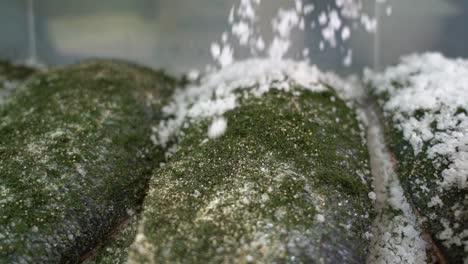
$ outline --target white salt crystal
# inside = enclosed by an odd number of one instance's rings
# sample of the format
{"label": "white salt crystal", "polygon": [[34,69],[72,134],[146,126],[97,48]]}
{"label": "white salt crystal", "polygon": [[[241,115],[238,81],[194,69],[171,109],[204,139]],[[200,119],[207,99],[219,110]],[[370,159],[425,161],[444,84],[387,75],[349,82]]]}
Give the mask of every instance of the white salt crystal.
{"label": "white salt crystal", "polygon": [[218,118],[213,121],[208,130],[208,137],[212,139],[218,138],[224,134],[227,128],[227,120],[224,118]]}

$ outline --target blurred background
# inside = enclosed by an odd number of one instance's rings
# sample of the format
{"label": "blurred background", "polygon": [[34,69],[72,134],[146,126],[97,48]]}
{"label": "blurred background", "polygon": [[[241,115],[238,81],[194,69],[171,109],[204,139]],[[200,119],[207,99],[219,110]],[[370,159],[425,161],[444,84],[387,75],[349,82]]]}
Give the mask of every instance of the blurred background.
{"label": "blurred background", "polygon": [[[231,8],[239,0],[86,0],[74,1],[52,0],[0,0],[0,58],[19,62],[36,61],[48,66],[64,65],[88,58],[117,58],[137,62],[155,68],[163,68],[168,72],[179,74],[194,69],[201,69],[209,63],[213,63],[210,52],[210,44],[216,41],[220,42],[223,32],[229,31],[228,15]],[[468,22],[468,0],[389,0],[385,2],[373,0],[362,0],[365,12],[379,20],[376,32],[371,34],[351,21],[345,21],[353,30],[350,40],[345,43],[338,43],[336,48],[326,46],[321,48],[322,42],[320,29],[307,27],[304,32],[297,32],[293,35],[294,45],[288,57],[293,58],[302,58],[304,47],[309,49],[307,56],[310,61],[325,70],[332,70],[341,74],[360,73],[364,67],[380,68],[397,62],[401,55],[417,52],[439,51],[450,57],[468,57],[468,30],[466,26]],[[259,13],[261,22],[259,26],[267,41],[272,36],[271,27],[271,20],[279,7],[290,7],[294,5],[293,1],[277,0],[263,1]],[[314,5],[316,9],[306,17],[306,26],[317,22],[319,12],[330,9],[330,1],[316,0],[303,0]],[[353,49],[353,64],[349,67],[343,66],[343,58],[349,49]],[[248,53],[241,50],[236,55],[240,59]]]}

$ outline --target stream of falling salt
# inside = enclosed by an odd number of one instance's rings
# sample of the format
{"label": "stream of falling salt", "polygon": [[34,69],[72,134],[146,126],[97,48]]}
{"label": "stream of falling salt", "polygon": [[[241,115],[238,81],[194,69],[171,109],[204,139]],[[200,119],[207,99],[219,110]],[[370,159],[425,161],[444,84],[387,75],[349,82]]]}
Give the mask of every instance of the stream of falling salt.
{"label": "stream of falling salt", "polygon": [[[368,258],[368,263],[396,263],[426,263],[426,244],[422,237],[419,224],[404,194],[392,164],[391,155],[386,146],[383,128],[375,107],[371,100],[362,98],[364,102],[362,109],[368,124],[367,142],[369,149],[375,189],[369,196],[375,199],[377,216],[373,225],[371,245]],[[265,54],[272,61],[284,59],[292,45],[292,32],[296,30],[303,31],[308,25],[304,25],[304,17],[314,11],[315,5],[305,4],[300,0],[294,0],[294,7],[287,9],[279,9],[277,15],[272,21],[274,36],[270,43],[266,43],[260,32],[256,32],[256,24],[260,18],[255,14],[262,0],[241,0],[239,6],[231,9],[229,21],[232,26],[232,34],[238,41],[241,46],[250,46],[254,56],[266,50]],[[336,7],[316,14],[318,19],[317,24],[321,29],[322,43],[326,43],[331,48],[336,48],[336,39],[341,37],[341,41],[346,42],[351,34],[350,28],[343,24],[343,18],[358,21],[369,32],[374,33],[374,67],[377,71],[380,66],[380,41],[378,19],[385,0],[375,0],[374,18],[363,13],[361,1],[350,0],[335,0]],[[222,44],[212,43],[212,55],[221,67],[225,67],[234,63],[234,49],[226,42],[227,37],[224,33]],[[350,49],[343,60],[344,66],[349,66],[352,61],[352,50]],[[309,53],[305,49],[304,54]]]}
{"label": "stream of falling salt", "polygon": [[[425,241],[423,240],[418,221],[405,197],[392,163],[391,155],[386,145],[383,129],[374,104],[364,95],[358,95],[364,90],[361,85],[344,81],[332,74],[325,74],[307,61],[293,61],[287,58],[287,54],[292,44],[292,31],[305,31],[304,17],[313,13],[316,17],[315,26],[320,27],[322,42],[332,48],[336,45],[336,37],[345,42],[350,38],[351,30],[342,22],[343,18],[353,21],[365,28],[369,32],[374,33],[378,28],[377,20],[362,12],[362,2],[355,0],[334,0],[335,7],[317,11],[314,5],[304,3],[300,0],[290,1],[295,4],[291,7],[279,9],[271,24],[274,36],[270,42],[265,40],[257,26],[260,17],[256,14],[261,4],[261,0],[240,0],[239,4],[232,7],[229,14],[229,20],[231,31],[223,33],[221,40],[213,43],[210,48],[214,60],[220,68],[200,77],[198,73],[189,74],[195,79],[201,78],[196,85],[176,94],[174,103],[165,108],[166,113],[176,117],[161,124],[155,128],[156,133],[152,139],[155,143],[164,145],[171,136],[179,131],[186,119],[190,119],[215,117],[207,137],[220,136],[228,124],[222,117],[225,112],[233,109],[238,105],[234,90],[240,87],[250,87],[258,83],[260,94],[268,89],[272,80],[281,80],[275,85],[287,89],[289,82],[304,83],[303,87],[319,88],[320,79],[334,87],[345,87],[338,93],[346,98],[359,100],[362,106],[358,110],[367,126],[367,140],[375,189],[368,196],[376,202],[375,206],[377,214],[371,233],[365,233],[371,237],[371,245],[369,250],[368,263],[395,264],[399,263],[418,264],[427,262]],[[234,46],[228,39],[236,39],[239,45],[250,47],[253,52],[248,60],[236,61]],[[379,43],[376,35],[374,50],[376,57],[373,65],[378,67]],[[382,5],[384,0],[376,0],[375,5]],[[345,62],[349,65],[350,58],[346,55]],[[375,8],[377,16],[378,10],[381,6]]]}

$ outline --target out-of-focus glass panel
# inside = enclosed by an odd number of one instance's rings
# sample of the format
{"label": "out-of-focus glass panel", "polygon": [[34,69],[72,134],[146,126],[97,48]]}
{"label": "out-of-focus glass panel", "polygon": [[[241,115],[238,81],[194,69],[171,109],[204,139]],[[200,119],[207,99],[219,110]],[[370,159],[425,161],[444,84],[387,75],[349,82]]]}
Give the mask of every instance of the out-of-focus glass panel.
{"label": "out-of-focus glass panel", "polygon": [[[52,0],[5,0],[0,3],[1,20],[0,35],[9,37],[0,39],[0,57],[25,60],[25,56],[37,53],[38,60],[46,65],[63,65],[89,58],[113,58],[129,60],[157,68],[163,68],[170,72],[181,73],[195,68],[199,69],[212,62],[210,48],[212,42],[220,43],[223,32],[230,32],[228,16],[233,5],[240,4],[239,0],[88,0],[73,1]],[[303,0],[304,5],[314,4],[314,11],[305,16],[305,31],[294,30],[291,36],[293,44],[287,57],[297,59],[307,58],[314,64],[325,70],[332,70],[341,73],[358,73],[364,66],[372,66],[373,58],[373,35],[366,32],[358,22],[353,22],[342,17],[343,26],[351,27],[352,33],[349,41],[344,42],[337,36],[338,41],[336,47],[332,47],[323,41],[318,20],[320,13],[330,11],[336,1],[310,0]],[[277,14],[280,8],[286,9],[295,7],[295,1],[269,0],[261,2],[261,8],[257,10],[258,20],[258,30],[268,45],[272,38],[272,20]],[[241,59],[249,56],[250,49],[239,47],[234,37],[230,34],[228,42],[233,44],[236,58]],[[374,0],[363,0],[366,13],[373,15],[374,7]],[[349,67],[343,65],[343,61],[349,50],[353,50],[353,64]],[[29,38],[37,40],[33,44]],[[32,18],[34,23],[28,24]]]}
{"label": "out-of-focus glass panel", "polygon": [[438,51],[450,57],[468,57],[468,1],[464,0],[387,0],[386,4],[378,4],[379,8],[380,18],[379,51],[378,51],[381,67],[398,62],[400,56],[411,53],[431,51]]}
{"label": "out-of-focus glass panel", "polygon": [[201,63],[205,63],[209,53],[209,44],[211,40],[219,36],[227,25],[225,18],[229,5],[228,1],[221,1],[133,0],[87,0],[73,1],[51,0],[41,0],[40,5],[36,5],[37,15],[38,43],[39,54],[44,62],[51,65],[64,64],[91,57],[117,58],[129,60],[145,64],[154,67],[164,67],[170,70],[185,70]]}
{"label": "out-of-focus glass panel", "polygon": [[26,2],[23,0],[2,0],[0,3],[0,58],[14,60],[24,60],[28,55],[27,19],[26,14]]}

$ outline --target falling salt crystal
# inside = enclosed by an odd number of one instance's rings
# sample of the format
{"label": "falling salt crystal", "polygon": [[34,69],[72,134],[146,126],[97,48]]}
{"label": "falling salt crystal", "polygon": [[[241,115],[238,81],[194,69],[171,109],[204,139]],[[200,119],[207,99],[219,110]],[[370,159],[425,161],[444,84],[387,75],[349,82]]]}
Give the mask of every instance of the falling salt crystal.
{"label": "falling salt crystal", "polygon": [[339,16],[337,11],[335,10],[334,10],[329,13],[329,19],[330,19],[329,23],[332,28],[336,30],[340,28],[342,24],[342,22]]}
{"label": "falling salt crystal", "polygon": [[299,23],[299,29],[303,31],[304,29],[305,31],[305,23],[304,19],[301,19]]}
{"label": "falling salt crystal", "polygon": [[352,50],[348,50],[346,57],[345,57],[343,62],[344,66],[348,67],[349,66],[352,64]]}
{"label": "falling salt crystal", "polygon": [[219,58],[219,57],[221,53],[221,49],[219,45],[220,44],[214,43],[212,43],[211,46],[211,54],[215,59]]}
{"label": "falling salt crystal", "polygon": [[193,81],[197,80],[200,76],[200,72],[197,70],[192,70],[187,74],[187,78],[191,81]]}
{"label": "falling salt crystal", "polygon": [[208,137],[212,139],[218,138],[224,134],[227,128],[227,120],[224,118],[218,118],[214,120],[210,126],[208,132]]}
{"label": "falling salt crystal", "polygon": [[248,43],[251,32],[249,25],[245,22],[242,22],[242,21],[233,25],[232,30],[233,34],[239,39],[239,44],[241,45],[245,45]]}
{"label": "falling salt crystal", "polygon": [[320,25],[322,25],[322,26],[326,24],[328,19],[326,14],[327,13],[323,12],[319,15],[318,22],[319,20]]}
{"label": "falling salt crystal", "polygon": [[304,14],[311,14],[309,13],[313,12],[314,8],[314,5],[312,4],[308,4],[304,6]]}
{"label": "falling salt crystal", "polygon": [[261,37],[257,39],[256,43],[256,47],[259,51],[263,51],[265,48],[265,43],[264,41]]}
{"label": "falling salt crystal", "polygon": [[342,31],[341,35],[342,39],[342,40],[346,40],[350,38],[351,33],[349,27],[347,27],[347,26],[343,28]]}
{"label": "falling salt crystal", "polygon": [[224,67],[228,66],[232,64],[234,60],[233,57],[233,51],[231,47],[227,46],[224,46],[218,58],[218,61],[221,66]]}
{"label": "falling salt crystal", "polygon": [[361,16],[361,24],[366,28],[364,29],[368,32],[375,32],[375,31],[377,27],[377,21],[375,18],[371,18],[367,15],[365,14]]}
{"label": "falling salt crystal", "polygon": [[386,9],[386,12],[387,16],[391,16],[391,15],[393,11],[392,7],[390,6],[389,5]]}
{"label": "falling salt crystal", "polygon": [[226,32],[225,31],[222,35],[222,41],[223,43],[227,43],[228,39],[228,33]]}

